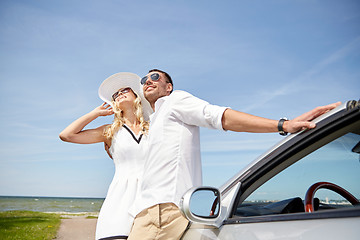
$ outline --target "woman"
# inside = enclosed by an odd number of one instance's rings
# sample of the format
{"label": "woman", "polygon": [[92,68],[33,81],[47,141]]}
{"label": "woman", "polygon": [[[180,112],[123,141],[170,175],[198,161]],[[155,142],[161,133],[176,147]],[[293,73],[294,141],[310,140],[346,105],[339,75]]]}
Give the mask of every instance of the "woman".
{"label": "woman", "polygon": [[[133,218],[128,212],[128,210],[138,194],[143,168],[143,162],[145,158],[145,146],[147,139],[148,124],[147,119],[152,110],[149,104],[143,96],[142,89],[140,86],[140,77],[132,73],[118,73],[111,76],[102,83],[99,89],[99,96],[105,103],[76,120],[63,130],[60,134],[60,138],[64,141],[75,143],[86,144],[104,142],[106,150],[115,163],[115,174],[109,187],[108,192],[99,214],[96,231],[96,239],[126,239],[130,231],[133,222]],[[100,116],[106,116],[115,114],[113,123],[105,125],[92,129],[83,130],[84,127],[95,119]]]}

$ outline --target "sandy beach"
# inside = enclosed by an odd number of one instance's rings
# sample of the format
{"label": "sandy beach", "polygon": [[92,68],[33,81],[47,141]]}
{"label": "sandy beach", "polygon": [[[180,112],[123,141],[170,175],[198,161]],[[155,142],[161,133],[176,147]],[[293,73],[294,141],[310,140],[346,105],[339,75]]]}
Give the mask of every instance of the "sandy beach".
{"label": "sandy beach", "polygon": [[82,240],[95,239],[95,233],[97,218],[88,218],[89,215],[87,215],[82,214],[80,215],[62,215],[63,219],[61,220],[61,224],[57,235],[56,240],[74,240],[72,239]]}

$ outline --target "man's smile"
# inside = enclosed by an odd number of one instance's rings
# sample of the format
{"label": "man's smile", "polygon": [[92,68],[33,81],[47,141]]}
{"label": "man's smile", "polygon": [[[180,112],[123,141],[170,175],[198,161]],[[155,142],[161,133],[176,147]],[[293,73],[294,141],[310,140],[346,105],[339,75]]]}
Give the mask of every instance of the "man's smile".
{"label": "man's smile", "polygon": [[153,85],[148,85],[146,86],[144,91],[147,91],[155,88],[155,86]]}

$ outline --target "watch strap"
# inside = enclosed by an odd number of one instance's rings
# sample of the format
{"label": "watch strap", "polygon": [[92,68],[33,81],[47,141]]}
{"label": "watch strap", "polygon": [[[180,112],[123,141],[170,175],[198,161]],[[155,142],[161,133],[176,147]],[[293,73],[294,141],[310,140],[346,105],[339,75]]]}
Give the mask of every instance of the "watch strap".
{"label": "watch strap", "polygon": [[285,132],[283,128],[283,125],[285,121],[289,121],[288,120],[287,118],[281,118],[278,123],[278,131],[280,135],[285,136],[289,133],[287,132]]}

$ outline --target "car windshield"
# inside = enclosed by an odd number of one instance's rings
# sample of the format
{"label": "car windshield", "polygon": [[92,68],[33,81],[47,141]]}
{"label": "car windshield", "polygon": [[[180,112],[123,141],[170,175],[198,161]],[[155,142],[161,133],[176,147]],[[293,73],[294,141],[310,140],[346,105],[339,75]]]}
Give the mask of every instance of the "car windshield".
{"label": "car windshield", "polygon": [[[289,167],[276,175],[262,185],[249,195],[246,200],[239,204],[234,216],[256,216],[297,212],[304,212],[304,200],[306,192],[312,184],[319,182],[329,182],[338,185],[349,192],[358,199],[360,198],[360,190],[359,186],[360,178],[360,163],[359,144],[360,146],[359,124],[357,124],[335,139],[331,140],[326,139],[325,142],[331,141],[302,158]],[[315,193],[315,205],[316,210],[328,209],[335,209],[347,207],[353,207],[345,198],[331,190],[321,189]]]}

